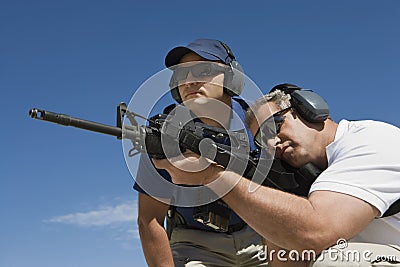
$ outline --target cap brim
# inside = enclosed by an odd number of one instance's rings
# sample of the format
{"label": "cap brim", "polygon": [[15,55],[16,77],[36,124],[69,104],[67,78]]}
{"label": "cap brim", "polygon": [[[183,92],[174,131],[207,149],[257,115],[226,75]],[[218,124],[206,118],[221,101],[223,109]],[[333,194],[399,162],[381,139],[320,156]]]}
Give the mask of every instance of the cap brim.
{"label": "cap brim", "polygon": [[190,49],[186,47],[175,47],[168,53],[165,59],[165,63],[166,67],[170,68],[172,66],[179,64],[182,57],[188,53],[192,52],[207,60],[221,60],[221,59],[213,55],[203,51],[198,50]]}

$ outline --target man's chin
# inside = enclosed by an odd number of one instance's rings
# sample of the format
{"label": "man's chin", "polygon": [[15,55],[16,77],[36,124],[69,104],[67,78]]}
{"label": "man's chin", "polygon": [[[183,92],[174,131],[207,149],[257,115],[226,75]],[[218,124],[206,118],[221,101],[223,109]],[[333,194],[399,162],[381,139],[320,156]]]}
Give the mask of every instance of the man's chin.
{"label": "man's chin", "polygon": [[290,157],[288,153],[287,155],[284,156],[286,157],[281,157],[280,159],[292,167],[297,168],[298,168],[304,165],[304,163],[297,161]]}
{"label": "man's chin", "polygon": [[285,160],[286,163],[290,165],[290,166],[294,168],[298,168],[302,167],[308,163],[302,162],[288,160],[290,161],[287,161]]}
{"label": "man's chin", "polygon": [[193,98],[188,101],[189,102],[193,104],[205,104],[210,102],[208,98],[203,96],[201,96]]}

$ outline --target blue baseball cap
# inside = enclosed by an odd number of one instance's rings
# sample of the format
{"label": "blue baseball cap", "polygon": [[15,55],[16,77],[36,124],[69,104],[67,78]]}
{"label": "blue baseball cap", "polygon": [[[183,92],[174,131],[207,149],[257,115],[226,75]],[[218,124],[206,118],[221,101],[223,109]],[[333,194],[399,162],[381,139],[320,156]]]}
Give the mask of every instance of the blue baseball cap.
{"label": "blue baseball cap", "polygon": [[221,61],[228,65],[234,58],[232,54],[229,54],[223,43],[217,40],[211,39],[197,39],[190,43],[186,47],[182,46],[176,47],[169,51],[165,59],[165,63],[166,67],[170,68],[172,66],[179,64],[182,57],[188,53],[193,52],[203,58],[207,60],[216,61]]}

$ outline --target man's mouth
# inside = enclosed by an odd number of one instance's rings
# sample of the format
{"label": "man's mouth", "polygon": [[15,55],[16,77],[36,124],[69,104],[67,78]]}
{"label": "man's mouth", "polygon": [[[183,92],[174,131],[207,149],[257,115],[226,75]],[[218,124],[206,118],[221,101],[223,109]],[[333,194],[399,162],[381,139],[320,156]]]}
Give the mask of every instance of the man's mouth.
{"label": "man's mouth", "polygon": [[286,150],[289,146],[284,146],[281,151],[280,154],[280,159],[283,159],[284,154]]}
{"label": "man's mouth", "polygon": [[184,96],[187,98],[193,95],[196,95],[201,93],[199,91],[195,91],[193,92],[188,93]]}

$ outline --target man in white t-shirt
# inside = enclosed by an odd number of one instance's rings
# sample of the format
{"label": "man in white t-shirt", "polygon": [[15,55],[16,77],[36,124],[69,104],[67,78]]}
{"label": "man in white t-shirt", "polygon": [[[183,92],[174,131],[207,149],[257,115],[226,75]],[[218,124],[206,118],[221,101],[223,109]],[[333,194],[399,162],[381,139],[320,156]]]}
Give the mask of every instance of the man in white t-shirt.
{"label": "man in white t-shirt", "polygon": [[[227,185],[235,185],[233,189],[222,198],[226,203],[254,229],[263,236],[267,247],[265,251],[273,266],[352,266],[400,266],[400,215],[396,210],[392,216],[381,218],[400,197],[400,163],[398,152],[400,145],[400,129],[386,123],[374,121],[342,121],[335,123],[329,116],[329,111],[325,102],[315,93],[303,90],[289,94],[277,89],[256,102],[248,113],[247,121],[258,145],[262,146],[276,157],[296,168],[311,163],[323,171],[311,186],[308,197],[301,197],[265,186],[260,186],[254,193],[248,190],[252,182],[231,171],[227,171],[215,164],[198,173],[200,179],[191,178],[194,183],[201,181],[205,185],[217,179]],[[184,172],[173,167],[165,160],[155,162],[158,167],[168,169],[174,181],[181,181],[184,177]]]}

